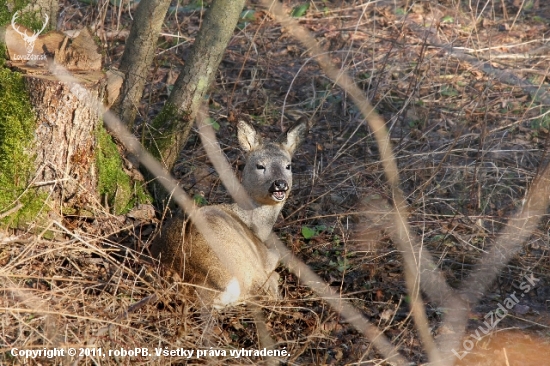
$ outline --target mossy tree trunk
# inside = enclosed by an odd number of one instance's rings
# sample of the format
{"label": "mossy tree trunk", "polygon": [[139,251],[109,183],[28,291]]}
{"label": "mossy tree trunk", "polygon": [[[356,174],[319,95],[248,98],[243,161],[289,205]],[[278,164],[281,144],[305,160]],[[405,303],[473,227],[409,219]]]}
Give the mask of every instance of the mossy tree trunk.
{"label": "mossy tree trunk", "polygon": [[[24,75],[5,69],[0,69],[0,103],[7,108],[0,116],[0,221],[12,227],[26,227],[30,222],[43,221],[40,214],[74,214],[87,216],[103,209],[101,205],[107,206],[110,213],[121,214],[126,212],[139,202],[149,201],[140,182],[134,182],[126,172],[118,149],[103,127],[99,113],[103,99],[105,75],[100,71],[91,71],[81,74],[77,81],[60,81],[53,75]],[[88,90],[84,95],[81,91],[81,86]]]}
{"label": "mossy tree trunk", "polygon": [[[57,26],[59,6],[59,0],[24,0],[22,1],[0,1],[0,27],[10,23],[15,12],[18,12],[17,23],[38,31],[44,24],[45,20],[45,16],[49,17],[43,33],[53,30],[56,30]],[[32,34],[31,30],[28,35]]]}
{"label": "mossy tree trunk", "polygon": [[125,46],[119,69],[125,75],[119,101],[113,110],[125,124],[131,128],[135,120],[143,92],[148,73],[148,69],[152,62],[155,54],[158,35],[170,4],[170,0],[142,0],[139,4],[136,11],[130,33]]}
{"label": "mossy tree trunk", "polygon": [[245,0],[213,0],[211,6],[207,12],[184,67],[175,83],[174,87],[166,104],[162,111],[153,123],[153,136],[148,141],[148,150],[158,157],[168,169],[172,169],[177,159],[179,153],[187,141],[189,134],[202,101],[215,76],[225,50],[236,26],[245,3]]}
{"label": "mossy tree trunk", "polygon": [[57,21],[58,17],[57,16],[59,9],[59,0],[34,0],[30,3],[41,8],[42,12],[48,15],[49,19],[48,30],[57,30]]}
{"label": "mossy tree trunk", "polygon": [[0,66],[0,103],[2,110],[0,114],[0,224],[7,224],[11,226],[18,226],[22,223],[32,220],[40,209],[41,204],[35,205],[36,201],[44,201],[44,198],[37,197],[37,193],[27,189],[35,170],[33,155],[28,152],[32,146],[35,122],[32,109],[21,76]]}
{"label": "mossy tree trunk", "polygon": [[[8,106],[0,118],[0,169],[0,182],[5,181],[0,188],[0,220],[9,226],[18,227],[25,227],[33,221],[42,221],[40,213],[49,214],[78,213],[96,205],[99,201],[97,176],[95,160],[96,145],[94,137],[100,124],[97,111],[98,106],[92,101],[84,103],[73,93],[73,83],[61,82],[51,75],[24,75],[5,69],[0,69],[0,99],[3,106]],[[97,72],[96,82],[88,83],[87,88],[97,90],[101,74]]]}
{"label": "mossy tree trunk", "polygon": [[[49,70],[41,47],[34,50],[40,57],[37,62],[31,64],[17,57],[9,45],[24,44],[24,39],[8,25],[5,36],[10,61],[0,67],[0,223],[12,227],[27,227],[35,221],[43,224],[48,215],[87,214],[103,210],[99,203],[107,203],[111,212],[118,214],[126,212],[137,200],[148,200],[141,187],[133,182],[124,171],[120,155],[110,136],[103,129],[99,113],[108,90],[115,92],[109,85],[109,80],[101,70],[101,57],[89,32],[85,28],[73,39],[63,42],[48,42],[48,53],[55,54],[55,67]],[[69,81],[59,77],[61,70],[78,71],[78,75]],[[39,37],[49,38],[48,33]]]}

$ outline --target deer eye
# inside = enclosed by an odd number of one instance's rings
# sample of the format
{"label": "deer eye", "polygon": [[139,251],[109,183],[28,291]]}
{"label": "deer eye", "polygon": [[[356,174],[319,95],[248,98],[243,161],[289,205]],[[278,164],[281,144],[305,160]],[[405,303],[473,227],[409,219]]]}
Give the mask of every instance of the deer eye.
{"label": "deer eye", "polygon": [[256,168],[259,170],[264,170],[266,169],[264,165],[258,164],[257,163]]}
{"label": "deer eye", "polygon": [[287,170],[291,170],[291,164],[288,164],[286,167]]}

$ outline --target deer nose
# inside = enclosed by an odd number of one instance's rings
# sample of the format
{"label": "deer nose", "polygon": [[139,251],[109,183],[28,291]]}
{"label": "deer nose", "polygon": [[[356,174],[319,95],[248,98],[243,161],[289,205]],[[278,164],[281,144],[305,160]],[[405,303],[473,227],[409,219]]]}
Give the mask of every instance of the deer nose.
{"label": "deer nose", "polygon": [[269,190],[271,192],[282,191],[286,191],[289,189],[287,181],[280,179],[282,180],[277,180],[273,182]]}

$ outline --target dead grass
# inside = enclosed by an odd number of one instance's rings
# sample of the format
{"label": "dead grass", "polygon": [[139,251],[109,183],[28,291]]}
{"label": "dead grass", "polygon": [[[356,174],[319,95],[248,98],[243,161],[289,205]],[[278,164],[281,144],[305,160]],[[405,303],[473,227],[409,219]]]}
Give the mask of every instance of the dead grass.
{"label": "dead grass", "polygon": [[[543,40],[549,33],[550,7],[543,3],[538,11],[514,8],[512,2],[493,1],[472,7],[451,0],[438,5],[419,3],[403,14],[404,2],[314,2],[301,24],[312,32],[337,65],[344,65],[387,121],[410,211],[409,224],[422,243],[433,254],[451,286],[458,288],[513,213],[517,211],[538,172],[547,163],[548,111],[526,86],[548,87],[548,57]],[[307,114],[317,121],[306,143],[294,158],[295,187],[276,229],[287,246],[383,331],[404,355],[417,364],[427,361],[410,317],[401,257],[383,222],[374,223],[360,214],[366,201],[390,198],[374,140],[357,109],[277,23],[258,10],[257,19],[235,35],[227,51],[210,98],[210,113],[220,124],[218,135],[222,147],[235,168],[242,162],[234,140],[234,122],[240,116],[254,118],[266,134],[276,135],[287,123],[280,114]],[[257,349],[258,337],[252,314],[243,306],[210,316],[200,313],[185,298],[182,285],[160,276],[155,266],[142,257],[158,223],[99,214],[93,220],[72,217],[50,227],[60,239],[52,240],[21,233],[0,233],[2,331],[0,337],[2,364],[18,364],[22,360],[9,355],[10,348],[84,347],[91,341],[104,350],[165,347],[172,349]],[[287,269],[280,268],[283,299],[279,304],[262,304],[267,326],[279,349],[286,349],[291,356],[282,360],[287,364],[377,364],[383,361],[366,339],[351,329]],[[514,328],[542,343],[549,343],[549,218],[544,216],[539,226],[469,315],[471,331],[483,323],[485,315],[517,289],[525,273],[531,273],[541,281],[497,327]],[[228,199],[197,138],[189,142],[176,172],[184,189],[214,204]],[[142,123],[159,110],[188,43],[161,54],[151,73],[152,77],[141,109]],[[210,357],[199,360],[179,356],[156,359],[151,357],[84,357],[78,364],[201,364],[256,364],[268,361],[253,357]],[[176,22],[185,36],[192,38],[198,28],[198,14],[167,18],[171,33]],[[426,303],[431,330],[436,336],[453,330],[439,328],[445,309]],[[482,64],[468,62],[454,51],[492,62],[488,66],[515,74],[522,84],[504,80]],[[131,305],[153,294],[159,299],[120,317]],[[29,364],[70,364],[76,358],[38,359]],[[106,58],[115,61],[122,48],[109,42]],[[316,235],[307,241],[302,235],[303,225],[315,230]],[[159,47],[167,49],[175,44],[175,38],[165,36]],[[490,355],[476,364],[495,364]]]}

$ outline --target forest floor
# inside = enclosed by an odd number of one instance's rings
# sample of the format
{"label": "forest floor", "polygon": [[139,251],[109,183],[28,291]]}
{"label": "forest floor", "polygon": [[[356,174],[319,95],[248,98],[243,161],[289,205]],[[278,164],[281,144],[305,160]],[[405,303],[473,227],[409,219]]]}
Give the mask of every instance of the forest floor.
{"label": "forest floor", "polygon": [[[550,3],[492,1],[480,3],[450,1],[422,2],[405,9],[405,1],[292,1],[284,1],[288,9],[310,4],[299,19],[335,62],[350,74],[387,122],[409,208],[409,223],[454,289],[467,280],[475,263],[489,249],[509,219],[520,208],[534,178],[546,164],[550,123],[549,63]],[[414,364],[428,362],[410,314],[401,254],[385,228],[361,214],[370,200],[391,199],[375,141],[362,116],[346,95],[327,78],[298,42],[252,1],[227,49],[209,97],[209,107],[223,151],[236,169],[244,162],[235,137],[235,122],[241,117],[254,122],[265,136],[275,137],[290,124],[288,117],[305,115],[316,122],[293,161],[294,189],[274,230],[288,247],[384,332],[398,350]],[[228,354],[231,349],[257,349],[258,337],[253,317],[244,306],[204,316],[181,295],[181,285],[160,277],[156,267],[143,257],[161,221],[115,216],[100,210],[96,217],[67,217],[60,225],[47,228],[62,232],[64,240],[49,240],[39,235],[0,232],[0,262],[4,284],[0,341],[0,364],[18,364],[20,360],[9,355],[10,348],[99,347],[105,350],[142,348],[226,350],[228,355],[188,360],[185,356],[156,358],[156,364],[258,364],[262,358],[247,356],[236,359]],[[521,351],[521,365],[540,365],[540,355],[550,342],[550,216],[544,215],[533,233],[469,314],[468,335],[483,326],[486,315],[515,293],[521,300],[470,352],[480,357],[463,364],[501,365]],[[267,326],[278,347],[291,355],[281,360],[287,365],[372,365],[385,363],[369,341],[340,319],[339,315],[285,268],[280,266],[282,298],[277,304],[261,303]],[[140,110],[137,133],[142,132],[164,104],[200,25],[202,9],[187,3],[168,15]],[[212,204],[230,200],[195,134],[181,155],[175,172],[183,188],[200,202]],[[126,11],[119,22],[116,9],[66,0],[63,9],[66,28],[88,26],[106,10],[105,30],[127,29],[131,22]],[[152,356],[105,358],[91,356],[82,358],[79,364],[143,364],[153,361]],[[103,40],[105,63],[116,67],[125,43],[116,38]],[[425,300],[430,329],[435,337],[449,329],[440,329],[443,309]],[[154,293],[160,299],[124,314],[130,306]],[[483,353],[494,338],[507,352]],[[28,364],[49,364],[51,360],[35,359]],[[526,276],[535,284],[524,292]],[[516,331],[498,338],[503,329]]]}

